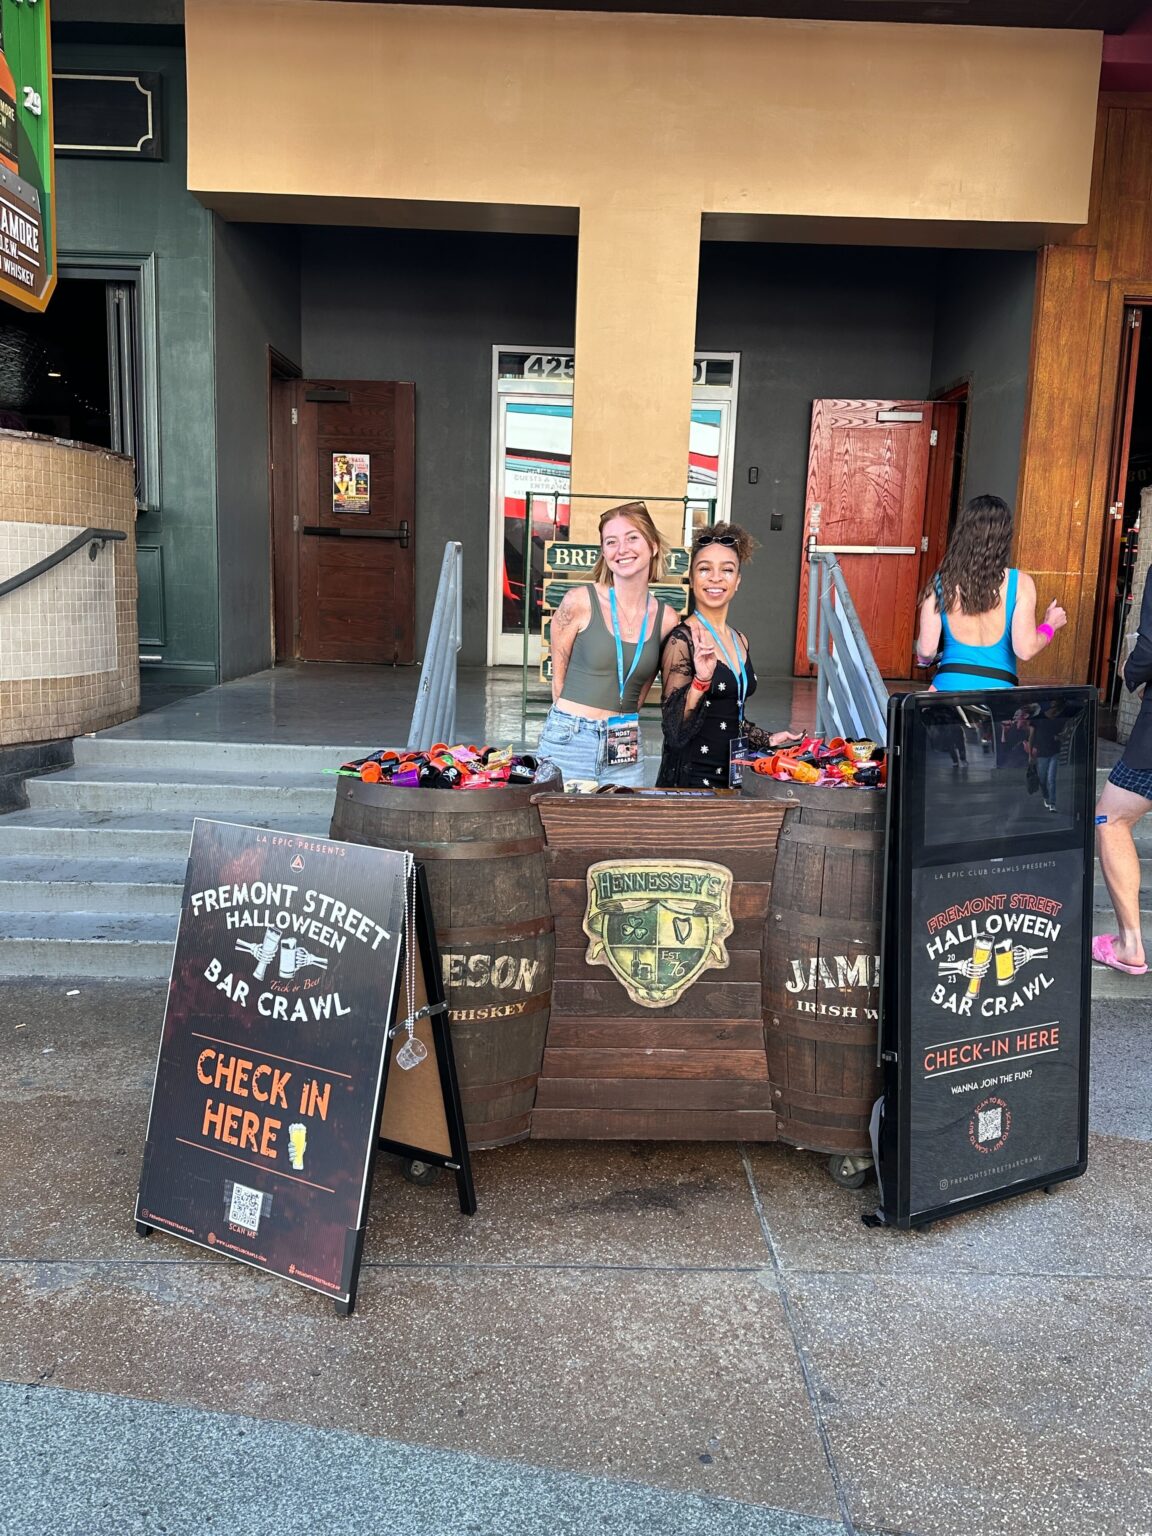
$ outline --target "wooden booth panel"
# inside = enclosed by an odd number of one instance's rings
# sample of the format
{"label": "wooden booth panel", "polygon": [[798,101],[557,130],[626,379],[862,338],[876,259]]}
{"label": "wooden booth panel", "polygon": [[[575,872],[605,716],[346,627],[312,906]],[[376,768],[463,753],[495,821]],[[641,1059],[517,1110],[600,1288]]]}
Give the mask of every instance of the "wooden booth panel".
{"label": "wooden booth panel", "polygon": [[[550,904],[556,922],[556,965],[548,1036],[532,1121],[533,1137],[775,1140],[776,1124],[764,1037],[761,951],[780,827],[786,807],[721,795],[709,798],[578,797],[548,796],[538,801],[545,832]],[[591,940],[584,926],[589,907],[589,867],[607,862],[630,865],[643,860],[669,870],[701,860],[725,868],[733,876],[728,905],[733,929],[725,938],[726,966],[708,968],[673,1001],[654,1008],[633,999],[611,968],[587,960]]]}

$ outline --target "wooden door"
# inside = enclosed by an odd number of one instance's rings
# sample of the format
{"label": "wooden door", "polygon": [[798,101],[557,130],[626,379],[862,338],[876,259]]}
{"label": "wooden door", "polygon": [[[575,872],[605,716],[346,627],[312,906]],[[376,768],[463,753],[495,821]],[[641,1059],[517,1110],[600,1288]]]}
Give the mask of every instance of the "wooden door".
{"label": "wooden door", "polygon": [[296,653],[301,660],[406,664],[415,660],[414,533],[414,385],[410,383],[346,381],[300,381],[296,382],[298,493],[296,524],[299,616]]}
{"label": "wooden door", "polygon": [[[813,405],[804,530],[804,550],[811,532],[813,508],[820,507],[817,545],[836,551],[852,599],[883,677],[908,678],[911,669],[931,443],[933,402],[880,400],[816,400]],[[808,596],[808,560],[802,555],[794,671],[810,676],[814,670],[807,658]]]}
{"label": "wooden door", "polygon": [[1104,520],[1098,583],[1098,598],[1095,608],[1092,643],[1092,679],[1105,696],[1110,690],[1116,658],[1116,609],[1119,598],[1121,561],[1125,535],[1125,506],[1143,312],[1140,307],[1130,307],[1126,313],[1121,352],[1121,364],[1113,427],[1107,510]]}

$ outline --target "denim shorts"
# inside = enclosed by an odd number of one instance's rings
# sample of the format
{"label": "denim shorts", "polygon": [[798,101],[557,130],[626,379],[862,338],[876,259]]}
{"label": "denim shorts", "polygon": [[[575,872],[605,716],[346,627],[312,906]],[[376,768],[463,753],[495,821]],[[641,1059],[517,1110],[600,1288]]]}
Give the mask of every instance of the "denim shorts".
{"label": "denim shorts", "polygon": [[553,706],[545,720],[539,739],[538,754],[553,762],[560,770],[566,785],[575,780],[595,781],[639,788],[645,783],[643,757],[634,765],[607,767],[604,762],[608,721],[581,718]]}

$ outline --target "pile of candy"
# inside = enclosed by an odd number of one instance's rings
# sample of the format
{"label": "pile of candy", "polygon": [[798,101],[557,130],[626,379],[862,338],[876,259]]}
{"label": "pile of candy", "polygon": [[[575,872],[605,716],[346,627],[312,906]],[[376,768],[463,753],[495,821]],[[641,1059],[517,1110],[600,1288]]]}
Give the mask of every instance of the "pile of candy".
{"label": "pile of candy", "polygon": [[343,764],[338,771],[341,776],[354,776],[366,783],[385,783],[397,787],[416,787],[434,789],[484,789],[508,784],[527,785],[534,783],[538,765],[537,757],[514,751],[512,747],[500,748],[436,743],[424,753],[382,748],[366,757]]}
{"label": "pile of candy", "polygon": [[840,737],[827,741],[820,737],[805,736],[802,740],[776,752],[761,756],[749,764],[757,773],[780,780],[815,785],[834,785],[874,788],[886,784],[886,752],[874,742],[866,739],[847,741]]}

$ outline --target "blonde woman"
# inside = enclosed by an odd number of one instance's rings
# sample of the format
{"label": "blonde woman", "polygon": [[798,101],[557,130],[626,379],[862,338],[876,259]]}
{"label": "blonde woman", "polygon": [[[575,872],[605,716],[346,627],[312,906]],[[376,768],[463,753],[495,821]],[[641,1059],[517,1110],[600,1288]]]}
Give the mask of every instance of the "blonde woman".
{"label": "blonde woman", "polygon": [[541,731],[538,752],[558,765],[566,781],[587,780],[636,788],[644,784],[638,714],[659,667],[661,643],[676,621],[676,612],[649,594],[649,583],[663,576],[666,545],[643,502],[632,502],[608,510],[599,518],[600,555],[590,581],[567,592],[551,623],[552,707]]}

